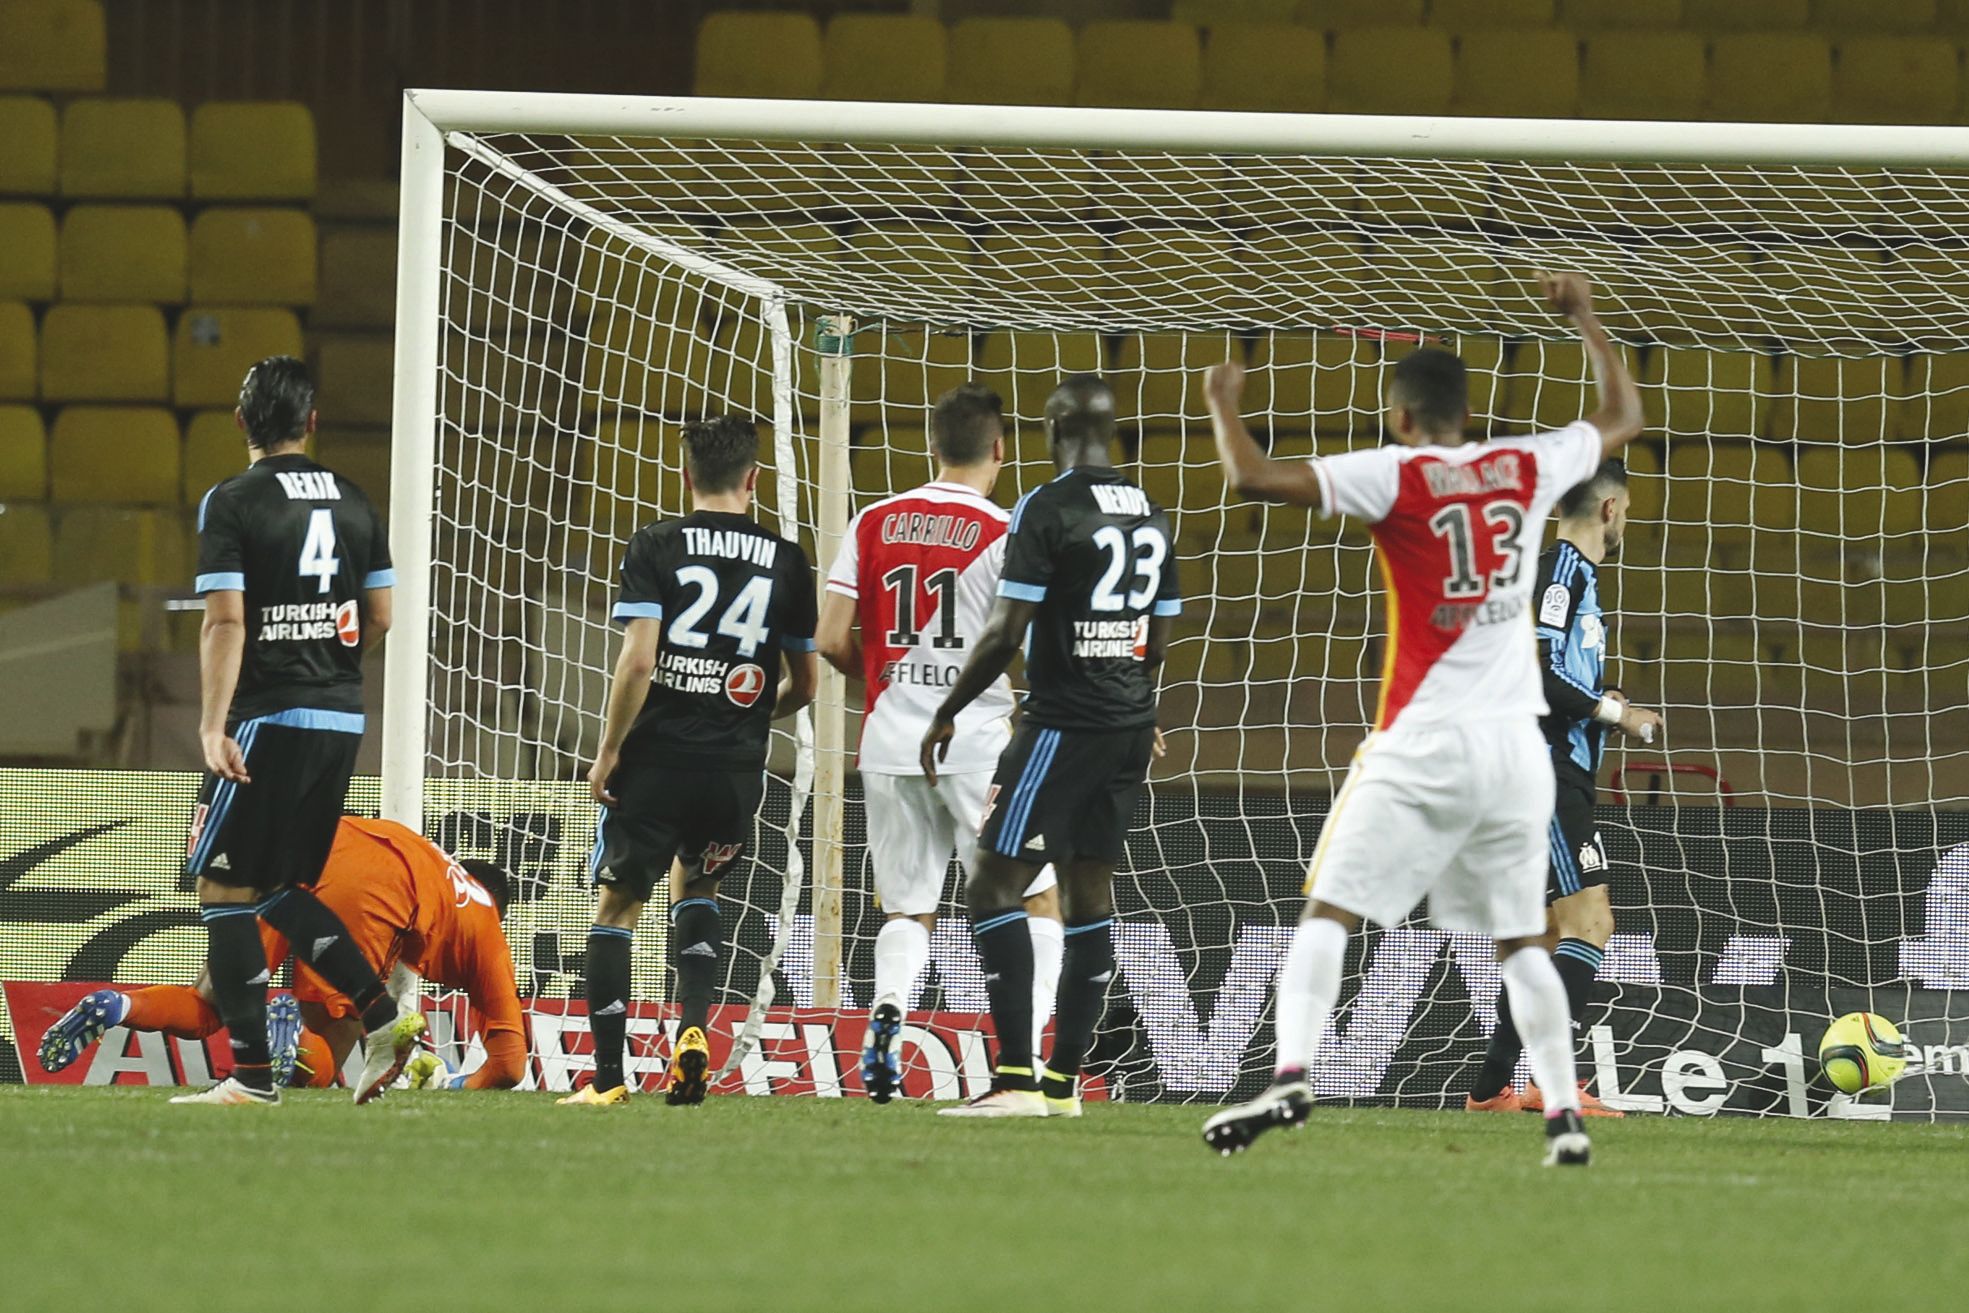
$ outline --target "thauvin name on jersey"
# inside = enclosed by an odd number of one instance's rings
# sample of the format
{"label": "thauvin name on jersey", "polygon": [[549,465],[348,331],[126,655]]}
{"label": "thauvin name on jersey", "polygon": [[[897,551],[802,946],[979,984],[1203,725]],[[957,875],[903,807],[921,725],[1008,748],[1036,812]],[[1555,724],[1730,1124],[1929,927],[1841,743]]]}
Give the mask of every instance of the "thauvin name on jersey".
{"label": "thauvin name on jersey", "polygon": [[1110,484],[1096,483],[1089,486],[1098,506],[1105,514],[1121,517],[1145,517],[1151,514],[1151,506],[1146,493],[1138,487],[1127,484]]}
{"label": "thauvin name on jersey", "polygon": [[771,569],[775,562],[780,540],[758,533],[687,526],[683,528],[687,550],[691,556],[711,556],[742,560],[763,568]]}
{"label": "thauvin name on jersey", "polygon": [[1119,620],[1075,620],[1072,656],[1083,659],[1146,659],[1148,618],[1144,616],[1135,619]]}
{"label": "thauvin name on jersey", "polygon": [[1423,465],[1424,476],[1432,495],[1438,497],[1461,496],[1504,490],[1523,490],[1523,480],[1520,457],[1514,453],[1505,452],[1485,461],[1454,465],[1432,462]]}
{"label": "thauvin name on jersey", "polygon": [[955,515],[897,512],[884,517],[881,527],[881,541],[886,544],[907,544],[949,548],[964,551],[975,549],[982,532],[982,525],[978,520]]}
{"label": "thauvin name on jersey", "polygon": [[326,471],[278,471],[275,476],[290,500],[341,500],[341,493],[334,475]]}

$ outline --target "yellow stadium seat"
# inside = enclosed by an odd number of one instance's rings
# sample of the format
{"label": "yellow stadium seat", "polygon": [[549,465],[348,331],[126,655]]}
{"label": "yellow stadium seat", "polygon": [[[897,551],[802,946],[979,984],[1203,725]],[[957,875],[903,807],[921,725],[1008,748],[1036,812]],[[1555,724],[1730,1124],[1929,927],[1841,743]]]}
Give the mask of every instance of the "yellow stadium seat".
{"label": "yellow stadium seat", "polygon": [[1666,492],[1661,454],[1651,442],[1636,442],[1627,447],[1622,455],[1629,477],[1630,508],[1629,517],[1634,524],[1656,524],[1664,520]]}
{"label": "yellow stadium seat", "polygon": [[1586,118],[1692,120],[1702,117],[1706,78],[1706,58],[1703,38],[1688,32],[1650,31],[1615,31],[1591,35],[1586,41],[1580,76],[1580,115]]}
{"label": "yellow stadium seat", "polygon": [[1805,447],[1798,457],[1799,525],[1803,533],[1847,542],[1914,533],[1922,526],[1922,479],[1913,454],[1905,449],[1875,445],[1867,447]]}
{"label": "yellow stadium seat", "polygon": [[187,243],[183,214],[173,207],[155,205],[115,206],[84,204],[70,208],[61,225],[59,266],[61,298],[66,301],[179,303],[186,299]]}
{"label": "yellow stadium seat", "polygon": [[106,79],[106,40],[103,7],[97,0],[8,0],[0,5],[0,89],[71,92],[101,91]]}
{"label": "yellow stadium seat", "polygon": [[[719,352],[708,328],[674,328],[669,322],[624,308],[599,314],[590,321],[581,383],[583,410],[588,413],[623,410],[651,414],[694,415],[708,412],[714,365],[732,360],[729,352]],[[472,365],[489,349],[481,346],[469,350],[463,374],[468,379],[482,376],[483,370]],[[366,374],[370,370],[351,358],[351,363]]]}
{"label": "yellow stadium seat", "polygon": [[979,380],[1000,394],[1008,420],[1015,416],[1035,423],[1041,418],[1046,400],[1065,376],[1078,373],[1104,373],[1105,365],[1101,339],[1096,333],[1052,333],[1033,331],[1004,331],[987,334],[979,345],[977,360]]}
{"label": "yellow stadium seat", "polygon": [[1649,352],[1641,377],[1650,430],[1672,438],[1747,439],[1767,436],[1776,399],[1776,365],[1773,358],[1760,353],[1659,349]]}
{"label": "yellow stadium seat", "polygon": [[318,434],[315,445],[315,459],[361,489],[375,505],[386,511],[391,491],[390,469],[391,449],[387,435],[381,433],[330,429]]}
{"label": "yellow stadium seat", "polygon": [[1196,426],[1208,424],[1209,412],[1202,393],[1202,370],[1230,358],[1243,360],[1244,343],[1225,333],[1192,333],[1153,333],[1124,336],[1120,342],[1114,378],[1118,413],[1124,422],[1132,420],[1146,427]]}
{"label": "yellow stadium seat", "polygon": [[1927,527],[1932,535],[1956,541],[1969,531],[1969,448],[1956,447],[1942,450],[1932,456],[1927,473]]}
{"label": "yellow stadium seat", "polygon": [[1258,287],[1267,291],[1275,308],[1314,324],[1351,328],[1386,323],[1381,306],[1376,303],[1373,289],[1385,285],[1386,272],[1374,270],[1364,247],[1352,236],[1340,230],[1280,230],[1251,241],[1245,249]]}
{"label": "yellow stadium seat", "polygon": [[56,228],[52,213],[46,206],[32,203],[0,203],[0,250],[7,254],[0,262],[0,299],[45,301],[54,298],[57,281]]}
{"label": "yellow stadium seat", "polygon": [[207,209],[196,218],[191,231],[191,297],[207,303],[311,305],[315,300],[317,263],[316,232],[312,217],[300,209]]}
{"label": "yellow stadium seat", "polygon": [[1708,90],[1704,104],[1707,117],[1727,121],[1750,120],[1790,122],[1824,122],[1832,115],[1832,62],[1830,45],[1824,37],[1800,32],[1721,36],[1712,41]]}
{"label": "yellow stadium seat", "polygon": [[[285,309],[193,306],[180,314],[173,343],[173,399],[179,407],[235,405],[246,370],[263,358],[278,355],[299,356],[302,352],[301,330],[293,313]],[[319,384],[324,401],[334,406],[337,420],[346,420],[344,401],[329,384],[325,360]]]}
{"label": "yellow stadium seat", "polygon": [[1185,109],[1197,107],[1201,86],[1201,53],[1196,29],[1185,23],[1123,20],[1089,22],[1079,33],[1076,50],[1078,70],[1076,104],[1091,106]]}
{"label": "yellow stadium seat", "polygon": [[1948,123],[1956,121],[1959,105],[1959,56],[1954,43],[1942,38],[1914,37],[1857,37],[1840,43],[1833,75],[1833,119],[1839,122],[1894,123]]}
{"label": "yellow stadium seat", "polygon": [[202,201],[239,201],[312,200],[316,189],[317,157],[314,117],[307,106],[296,102],[205,102],[193,112],[190,137],[190,181],[192,198]]}
{"label": "yellow stadium seat", "polygon": [[169,349],[163,315],[155,305],[58,305],[51,307],[43,320],[40,353],[41,396],[44,401],[110,401],[161,402],[169,399]]}
{"label": "yellow stadium seat", "polygon": [[1252,411],[1266,414],[1278,429],[1338,435],[1378,436],[1382,406],[1380,349],[1370,340],[1351,336],[1302,332],[1279,332],[1257,338],[1246,392]]}
{"label": "yellow stadium seat", "polygon": [[938,396],[974,377],[973,342],[969,334],[928,332],[915,328],[880,327],[857,334],[850,414],[858,422],[880,420],[922,428],[928,425],[929,411]]}
{"label": "yellow stadium seat", "polygon": [[180,498],[182,469],[180,432],[172,412],[161,408],[81,405],[65,407],[56,418],[49,446],[50,487],[52,499],[59,502],[176,503]]}
{"label": "yellow stadium seat", "polygon": [[1451,43],[1448,34],[1440,30],[1381,27],[1337,31],[1327,66],[1328,109],[1336,113],[1429,115],[1448,113],[1454,81]]}
{"label": "yellow stadium seat", "polygon": [[108,581],[131,586],[189,586],[195,561],[186,514],[177,508],[166,511],[77,504],[62,510],[56,532],[53,581],[66,588]]}
{"label": "yellow stadium seat", "polygon": [[1697,32],[1773,32],[1805,28],[1811,24],[1811,0],[1682,0],[1682,24],[1685,29]]}
{"label": "yellow stadium seat", "polygon": [[1813,26],[1822,31],[1863,35],[1878,35],[1892,33],[1923,33],[1935,29],[1938,17],[1937,0],[1814,0]]}
{"label": "yellow stadium seat", "polygon": [[38,347],[34,320],[29,308],[21,302],[0,301],[0,400],[33,400],[38,392]]}
{"label": "yellow stadium seat", "polygon": [[[850,268],[879,269],[887,276],[903,279],[915,293],[940,306],[954,308],[971,296],[977,281],[977,245],[970,233],[959,225],[934,221],[873,223],[860,226],[846,240],[846,260]],[[932,319],[962,318],[933,312]]]}
{"label": "yellow stadium seat", "polygon": [[952,27],[948,38],[947,95],[952,103],[1071,105],[1076,82],[1076,51],[1073,31],[1065,22],[1054,18],[965,18]]}
{"label": "yellow stadium seat", "polygon": [[59,191],[68,198],[181,200],[186,192],[187,143],[184,114],[177,102],[158,99],[98,99],[73,100],[62,110]]}
{"label": "yellow stadium seat", "polygon": [[1265,299],[1275,294],[1274,289],[1260,287],[1252,264],[1238,244],[1227,235],[1180,228],[1132,228],[1116,234],[1108,250],[1109,267],[1105,281],[1114,297],[1155,304],[1209,302],[1221,319],[1233,323],[1257,319]]}
{"label": "yellow stadium seat", "polygon": [[43,98],[21,96],[0,96],[0,141],[8,142],[8,148],[0,153],[0,195],[52,196],[55,192],[57,151],[56,118],[53,106]]}
{"label": "yellow stadium seat", "polygon": [[29,586],[45,584],[53,577],[53,537],[49,514],[45,506],[23,502],[0,503],[0,585]]}
{"label": "yellow stadium seat", "polygon": [[1938,442],[1958,442],[1969,438],[1969,353],[1932,356],[1914,356],[1909,363],[1908,401],[1904,411],[1904,428],[1910,438]]}
{"label": "yellow stadium seat", "polygon": [[[395,273],[397,238],[393,227],[346,228],[323,235],[319,246],[320,285],[310,321],[315,327],[348,328],[387,328],[393,324],[395,308]],[[517,267],[509,261],[508,272],[517,273]]]}
{"label": "yellow stadium seat", "polygon": [[1325,36],[1315,29],[1287,24],[1221,23],[1210,25],[1202,55],[1200,108],[1219,110],[1317,112],[1325,106]]}
{"label": "yellow stadium seat", "polygon": [[1175,21],[1189,23],[1205,28],[1221,25],[1291,25],[1300,0],[1176,0],[1171,6],[1171,16]]}
{"label": "yellow stadium seat", "polygon": [[1639,28],[1672,29],[1681,25],[1683,19],[1682,0],[1561,0],[1561,20],[1564,26],[1582,33]]}
{"label": "yellow stadium seat", "polygon": [[1579,100],[1579,40],[1570,31],[1488,31],[1464,33],[1456,43],[1455,78],[1451,109],[1458,114],[1509,117],[1568,117],[1576,114]]}
{"label": "yellow stadium seat", "polygon": [[996,291],[1020,303],[1045,306],[1053,310],[1096,314],[1112,306],[1114,300],[1109,284],[1115,265],[1107,240],[1098,233],[1083,227],[1061,228],[1015,225],[995,226],[981,237],[979,247],[981,264]]}
{"label": "yellow stadium seat", "polygon": [[245,469],[248,463],[244,436],[231,409],[200,410],[191,418],[185,433],[181,495],[186,504],[196,506],[210,488]]}
{"label": "yellow stadium seat", "polygon": [[933,477],[934,463],[925,432],[919,429],[895,428],[885,429],[870,429],[851,451],[851,472],[857,507],[887,496],[919,486]]}
{"label": "yellow stadium seat", "polygon": [[1295,15],[1296,22],[1313,27],[1334,31],[1371,27],[1422,24],[1424,17],[1424,0],[1300,0]]}
{"label": "yellow stadium seat", "polygon": [[822,49],[823,72],[821,94],[824,98],[860,101],[940,102],[945,98],[946,34],[943,24],[927,16],[843,13],[831,19],[824,34]]}
{"label": "yellow stadium seat", "polygon": [[1428,20],[1431,25],[1455,32],[1551,28],[1556,22],[1555,0],[1432,0]]}
{"label": "yellow stadium seat", "polygon": [[1773,437],[1809,443],[1871,444],[1903,438],[1907,386],[1904,359],[1892,355],[1837,358],[1790,357],[1782,367],[1778,403],[1774,410]]}
{"label": "yellow stadium seat", "polygon": [[716,12],[705,17],[697,32],[694,89],[699,96],[810,98],[820,94],[823,78],[822,40],[818,23],[806,14],[769,12]]}
{"label": "yellow stadium seat", "polygon": [[1582,347],[1576,342],[1523,342],[1514,354],[1506,380],[1499,417],[1509,430],[1557,429],[1598,409],[1597,391]]}
{"label": "yellow stadium seat", "polygon": [[1665,518],[1671,526],[1696,526],[1706,530],[1712,541],[1737,546],[1747,543],[1754,533],[1787,532],[1796,526],[1796,496],[1789,464],[1779,448],[1744,442],[1711,442],[1700,439],[1669,442]]}
{"label": "yellow stadium seat", "polygon": [[0,405],[0,503],[25,500],[41,500],[47,497],[47,443],[41,416],[35,408],[23,405]]}

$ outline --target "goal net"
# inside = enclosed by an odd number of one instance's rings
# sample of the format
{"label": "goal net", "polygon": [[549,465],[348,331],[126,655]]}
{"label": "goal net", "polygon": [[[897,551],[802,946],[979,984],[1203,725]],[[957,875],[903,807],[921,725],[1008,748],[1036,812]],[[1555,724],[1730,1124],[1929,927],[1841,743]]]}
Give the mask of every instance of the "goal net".
{"label": "goal net", "polygon": [[[408,108],[395,527],[430,548],[426,623],[393,640],[385,800],[469,853],[518,858],[525,897],[508,921],[546,1082],[583,1066],[576,1035],[594,817],[585,790],[616,640],[607,619],[622,544],[643,522],[684,511],[678,423],[719,410],[756,415],[766,436],[758,515],[827,566],[847,512],[927,478],[929,403],[967,378],[998,390],[1011,426],[1001,503],[1051,477],[1040,410],[1064,373],[1101,372],[1120,394],[1122,467],[1174,513],[1186,608],[1162,683],[1167,740],[1118,881],[1120,963],[1094,1059],[1115,1098],[1218,1100],[1250,1092],[1269,1073],[1271,992],[1326,804],[1371,718],[1386,636],[1364,527],[1230,499],[1213,462],[1198,371],[1226,356],[1247,362],[1252,425],[1276,455],[1332,454],[1380,442],[1383,371],[1417,340],[1442,341],[1471,365],[1476,427],[1492,435],[1568,423],[1595,405],[1577,336],[1536,297],[1535,268],[1582,271],[1644,385],[1651,425],[1632,453],[1633,525],[1604,574],[1612,681],[1667,717],[1664,745],[1611,745],[1601,819],[1617,921],[1581,1068],[1611,1101],[1641,1110],[1817,1112],[1814,1047],[1829,1017],[1864,1007],[1904,1023],[1917,1051],[1892,1107],[1915,1116],[1968,1110],[1969,1010],[1948,991],[1969,982],[1969,252],[1957,130],[1730,128],[1690,141],[1640,124],[1567,146],[1562,125],[1478,124],[1430,158],[1402,131],[1316,118],[819,106],[413,93]],[[832,683],[815,711],[780,724],[753,872],[726,891],[728,1031],[797,1039],[781,1007],[866,1008],[876,928],[852,760],[860,693]],[[1499,980],[1489,949],[1418,920],[1359,939],[1319,1091],[1327,1097],[1435,1106],[1461,1098],[1493,1020]],[[954,905],[919,1005],[960,1014],[984,1009],[983,983]],[[635,997],[668,998],[662,917],[651,914],[637,939]],[[813,1084],[855,1090],[852,1060],[807,1037]],[[653,1019],[631,1044],[655,1072],[667,1048]]]}

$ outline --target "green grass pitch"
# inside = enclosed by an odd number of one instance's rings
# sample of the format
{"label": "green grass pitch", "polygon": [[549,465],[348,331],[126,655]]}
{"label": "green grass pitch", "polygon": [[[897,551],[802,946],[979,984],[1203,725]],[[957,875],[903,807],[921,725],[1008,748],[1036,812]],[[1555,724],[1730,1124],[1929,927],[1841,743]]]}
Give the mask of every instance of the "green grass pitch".
{"label": "green grass pitch", "polygon": [[1583,1173],[1541,1169],[1533,1117],[1323,1109],[1302,1132],[1272,1134],[1241,1158],[1221,1160],[1201,1147],[1199,1108],[1093,1105],[1081,1122],[950,1122],[925,1105],[806,1099],[716,1098],[700,1109],[669,1109],[650,1096],[621,1111],[558,1108],[543,1094],[401,1093],[361,1110],[340,1093],[292,1096],[281,1109],[171,1108],[163,1091],[0,1088],[0,1306],[14,1310],[353,1310],[713,1308],[735,1310],[1279,1309],[1646,1310],[1950,1306],[1969,1285],[1969,1129],[1928,1125],[1643,1118],[1595,1124],[1597,1163]]}

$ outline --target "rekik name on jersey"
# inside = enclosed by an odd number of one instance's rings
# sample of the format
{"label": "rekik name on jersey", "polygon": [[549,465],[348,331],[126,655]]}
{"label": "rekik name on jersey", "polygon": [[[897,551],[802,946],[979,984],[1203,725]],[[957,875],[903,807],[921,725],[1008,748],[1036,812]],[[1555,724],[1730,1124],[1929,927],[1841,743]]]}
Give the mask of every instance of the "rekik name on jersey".
{"label": "rekik name on jersey", "polygon": [[1168,514],[1111,466],[1071,469],[1025,496],[1013,512],[1000,595],[1037,604],[1027,648],[1025,716],[1035,724],[1054,729],[1089,730],[1140,729],[1156,723],[1156,682],[1146,663],[1149,618],[1181,614],[1181,603]]}
{"label": "rekik name on jersey", "polygon": [[1453,446],[1389,446],[1313,460],[1326,515],[1352,515],[1369,522],[1387,593],[1388,638],[1375,729],[1541,716],[1547,712],[1528,613],[1544,523],[1559,496],[1592,474],[1602,458],[1602,437],[1591,424],[1582,420],[1552,433]]}
{"label": "rekik name on jersey", "polygon": [[229,719],[235,722],[295,709],[358,713],[363,709],[361,597],[366,590],[394,586],[394,573],[384,527],[372,504],[356,485],[298,453],[265,457],[211,489],[200,503],[197,592],[243,591],[247,639]]}
{"label": "rekik name on jersey", "polygon": [[[860,754],[861,769],[875,773],[914,776],[920,772],[919,746],[931,720],[988,619],[1003,564],[1008,513],[965,484],[937,481],[872,503],[855,516],[828,574],[827,589],[857,602],[866,700]],[[1009,681],[1002,676],[960,714],[943,770],[954,773],[991,772],[1008,741],[1014,700]]]}
{"label": "rekik name on jersey", "polygon": [[614,619],[623,622],[646,618],[662,621],[656,667],[644,706],[623,744],[624,763],[756,769],[764,767],[783,651],[812,652],[816,607],[810,563],[799,546],[767,531],[746,515],[698,510],[683,518],[649,525],[632,536],[625,554]]}

